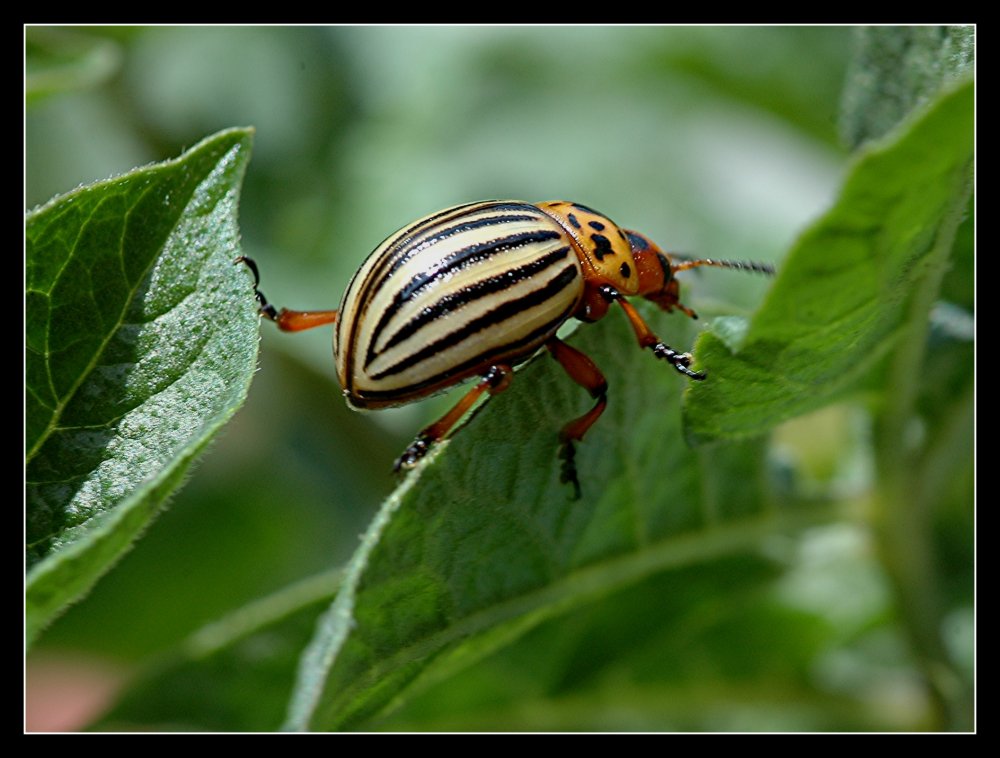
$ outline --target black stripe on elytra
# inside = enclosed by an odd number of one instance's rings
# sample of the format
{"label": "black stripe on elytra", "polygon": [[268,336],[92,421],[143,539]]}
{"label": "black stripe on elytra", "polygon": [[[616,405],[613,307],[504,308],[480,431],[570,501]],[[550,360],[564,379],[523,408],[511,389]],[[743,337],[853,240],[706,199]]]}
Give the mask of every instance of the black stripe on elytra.
{"label": "black stripe on elytra", "polygon": [[[493,215],[469,221],[461,221],[443,229],[439,229],[411,239],[410,244],[403,250],[397,250],[393,252],[394,257],[385,273],[385,278],[392,276],[397,269],[404,265],[416,255],[430,246],[455,235],[478,229],[494,226],[500,226],[509,222],[533,221],[537,222],[540,218],[537,212],[533,214],[520,214],[499,216]],[[518,206],[499,206],[499,209],[512,209]],[[497,206],[492,206],[489,210],[497,209]]]}
{"label": "black stripe on elytra", "polygon": [[525,265],[510,269],[501,274],[483,279],[445,295],[421,311],[392,335],[378,354],[374,353],[374,347],[380,336],[380,331],[372,334],[365,366],[367,367],[377,356],[404,341],[432,322],[481,298],[501,292],[536,275],[566,259],[570,253],[570,247],[564,246],[545,255]]}
{"label": "black stripe on elytra", "polygon": [[448,220],[464,214],[470,208],[480,205],[482,202],[474,202],[448,208],[401,229],[386,237],[374,248],[373,253],[390,240],[394,241],[382,255],[382,266],[375,267],[369,274],[368,281],[375,275],[381,276],[386,259],[398,253],[400,249],[406,249],[408,243],[412,241],[413,237],[428,228],[432,228],[443,219]]}
{"label": "black stripe on elytra", "polygon": [[453,274],[457,271],[488,259],[497,254],[536,243],[559,238],[561,233],[555,230],[542,230],[515,234],[462,248],[441,259],[440,264],[430,270],[417,274],[398,290],[372,330],[372,338],[369,343],[366,364],[372,360],[374,342],[402,305],[423,289]]}
{"label": "black stripe on elytra", "polygon": [[376,401],[397,399],[401,397],[416,395],[427,389],[446,385],[450,378],[468,376],[469,370],[478,367],[487,368],[494,361],[502,360],[508,361],[513,357],[521,354],[514,364],[515,365],[530,357],[530,354],[523,354],[524,350],[534,344],[539,347],[550,337],[555,334],[559,327],[572,313],[578,305],[574,302],[565,309],[560,315],[521,338],[480,354],[425,380],[404,387],[387,390],[367,390],[358,394],[364,400]]}
{"label": "black stripe on elytra", "polygon": [[[509,221],[533,221],[539,218],[540,212],[535,206],[518,202],[483,202],[464,205],[453,209],[461,212],[443,217],[440,213],[421,224],[416,224],[399,233],[388,249],[383,252],[380,264],[373,268],[365,287],[377,286],[418,253],[433,244],[456,234],[478,228],[501,225]],[[514,210],[527,211],[519,215],[492,215],[497,212]],[[487,213],[491,215],[465,220],[469,214]]]}
{"label": "black stripe on elytra", "polygon": [[544,286],[519,298],[507,301],[479,317],[465,323],[462,327],[451,332],[393,365],[371,376],[372,380],[379,380],[408,370],[436,354],[453,347],[475,334],[492,325],[500,323],[521,312],[541,304],[554,297],[578,277],[579,273],[575,265],[569,265]]}
{"label": "black stripe on elytra", "polygon": [[[380,282],[386,263],[386,259],[396,254],[401,249],[406,250],[406,244],[419,230],[432,227],[442,219],[449,219],[467,212],[469,208],[485,204],[480,201],[450,207],[399,230],[383,239],[368,256],[369,258],[388,241],[394,238],[394,242],[381,256],[382,260],[369,271],[364,281],[358,283],[357,301],[362,304],[368,296],[361,296],[372,288],[372,282]],[[341,341],[341,349],[355,344],[359,328],[365,314],[366,306],[362,305],[359,309],[359,313],[348,323],[342,320],[337,329],[345,327],[349,330],[345,340]],[[348,377],[353,374],[354,350],[348,348],[346,360],[346,373]],[[351,292],[359,275],[368,259],[366,259],[352,277],[344,294]]]}

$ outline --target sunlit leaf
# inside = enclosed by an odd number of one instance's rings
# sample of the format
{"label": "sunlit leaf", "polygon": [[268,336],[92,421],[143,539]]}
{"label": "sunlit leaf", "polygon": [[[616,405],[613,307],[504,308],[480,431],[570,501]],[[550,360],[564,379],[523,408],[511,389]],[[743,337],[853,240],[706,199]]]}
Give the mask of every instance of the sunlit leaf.
{"label": "sunlit leaf", "polygon": [[29,640],[64,607],[84,594],[130,545],[178,485],[192,461],[243,401],[256,360],[257,321],[248,273],[232,263],[240,249],[236,215],[240,184],[249,157],[251,132],[232,129],[207,139],[180,157],[62,195],[27,215],[26,427],[27,497],[27,620]]}

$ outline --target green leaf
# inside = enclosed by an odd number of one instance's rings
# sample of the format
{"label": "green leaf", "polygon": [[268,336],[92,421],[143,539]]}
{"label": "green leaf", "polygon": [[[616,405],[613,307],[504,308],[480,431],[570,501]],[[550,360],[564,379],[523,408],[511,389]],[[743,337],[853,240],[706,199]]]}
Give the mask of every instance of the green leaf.
{"label": "green leaf", "polygon": [[[788,731],[886,728],[885,709],[875,707],[876,698],[832,693],[817,686],[816,663],[838,632],[825,618],[779,602],[775,595],[791,569],[787,563],[760,555],[740,554],[657,574],[632,587],[543,624],[500,653],[420,694],[377,727],[393,731]],[[841,591],[857,600],[858,587],[852,586]]]}
{"label": "green leaf", "polygon": [[973,26],[875,26],[856,30],[855,49],[842,98],[840,129],[843,140],[853,149],[865,142],[883,136],[915,109],[933,99],[943,86],[971,74],[974,60],[975,30]]}
{"label": "green leaf", "polygon": [[130,545],[181,481],[191,462],[243,401],[257,358],[257,320],[249,275],[233,263],[240,250],[236,216],[240,186],[250,153],[251,131],[232,129],[208,138],[180,157],[67,193],[26,215],[26,325],[27,633],[28,642],[69,603],[81,597]]}
{"label": "green leaf", "polygon": [[[771,529],[817,518],[815,513],[776,512],[764,498],[763,449],[759,442],[696,455],[684,445],[679,424],[679,399],[688,380],[639,350],[625,317],[615,313],[600,324],[577,330],[571,341],[595,360],[610,381],[609,407],[576,452],[584,497],[574,502],[571,488],[559,482],[557,430],[593,402],[548,359],[538,359],[519,371],[510,389],[482,407],[471,427],[453,437],[385,502],[347,568],[344,587],[324,618],[302,660],[286,729],[332,729],[359,726],[405,696],[410,684],[433,682],[501,647],[549,617],[657,572],[751,547]],[[685,344],[691,330],[680,317],[650,311],[649,323],[677,344]]]}
{"label": "green leaf", "polygon": [[837,203],[795,245],[765,303],[749,325],[722,320],[700,337],[697,347],[698,364],[713,380],[691,386],[685,410],[686,433],[695,442],[759,435],[781,422],[825,405],[855,389],[883,359],[906,339],[924,340],[929,309],[910,309],[909,302],[924,280],[939,277],[948,264],[948,254],[968,197],[973,146],[973,83],[969,80],[943,94],[936,102],[887,138],[862,150],[849,172]]}

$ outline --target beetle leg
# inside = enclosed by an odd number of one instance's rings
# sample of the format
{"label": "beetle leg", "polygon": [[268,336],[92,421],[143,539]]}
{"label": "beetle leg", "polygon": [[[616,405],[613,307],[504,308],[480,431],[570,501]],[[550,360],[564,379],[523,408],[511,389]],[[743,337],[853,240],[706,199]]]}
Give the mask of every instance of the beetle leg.
{"label": "beetle leg", "polygon": [[483,375],[481,380],[459,400],[459,402],[437,421],[421,431],[394,464],[394,472],[414,467],[418,461],[424,457],[433,445],[443,439],[466,413],[485,391],[494,396],[505,390],[510,384],[514,376],[512,368],[505,364],[498,364],[490,367]]}
{"label": "beetle leg", "polygon": [[283,331],[300,331],[327,324],[336,323],[338,316],[338,310],[310,311],[294,311],[283,308],[279,310],[269,303],[259,288],[260,276],[255,260],[246,256],[240,256],[233,262],[246,264],[254,276],[255,281],[254,285],[255,295],[259,305],[259,313],[263,316],[276,323],[279,329]]}
{"label": "beetle leg", "polygon": [[261,310],[261,313],[276,323],[279,329],[292,332],[305,330],[328,324],[335,324],[338,319],[338,310],[310,311],[294,311],[282,308],[274,317]]}
{"label": "beetle leg", "polygon": [[691,353],[680,353],[662,341],[649,328],[636,309],[614,288],[607,286],[601,286],[600,291],[605,298],[617,302],[625,312],[635,332],[641,348],[650,348],[656,357],[668,361],[679,372],[695,380],[704,380],[707,375],[703,372],[697,372],[689,369],[692,359]]}
{"label": "beetle leg", "polygon": [[575,463],[575,448],[574,441],[582,441],[584,435],[603,413],[607,404],[607,382],[601,371],[588,356],[555,337],[546,342],[546,347],[573,380],[588,390],[596,402],[592,409],[582,416],[566,424],[560,432],[559,437],[561,444],[559,456],[563,461],[560,482],[573,484],[576,500],[582,496]]}

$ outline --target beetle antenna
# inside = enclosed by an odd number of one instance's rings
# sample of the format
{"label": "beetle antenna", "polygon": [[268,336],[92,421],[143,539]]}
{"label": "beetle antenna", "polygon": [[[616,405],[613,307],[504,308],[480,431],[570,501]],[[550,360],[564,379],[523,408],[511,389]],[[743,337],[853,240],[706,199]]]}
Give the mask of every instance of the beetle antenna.
{"label": "beetle antenna", "polygon": [[775,268],[770,264],[752,261],[740,261],[713,259],[707,259],[684,260],[678,263],[670,263],[671,272],[675,273],[697,267],[704,266],[711,266],[758,273],[770,276],[775,275]]}

